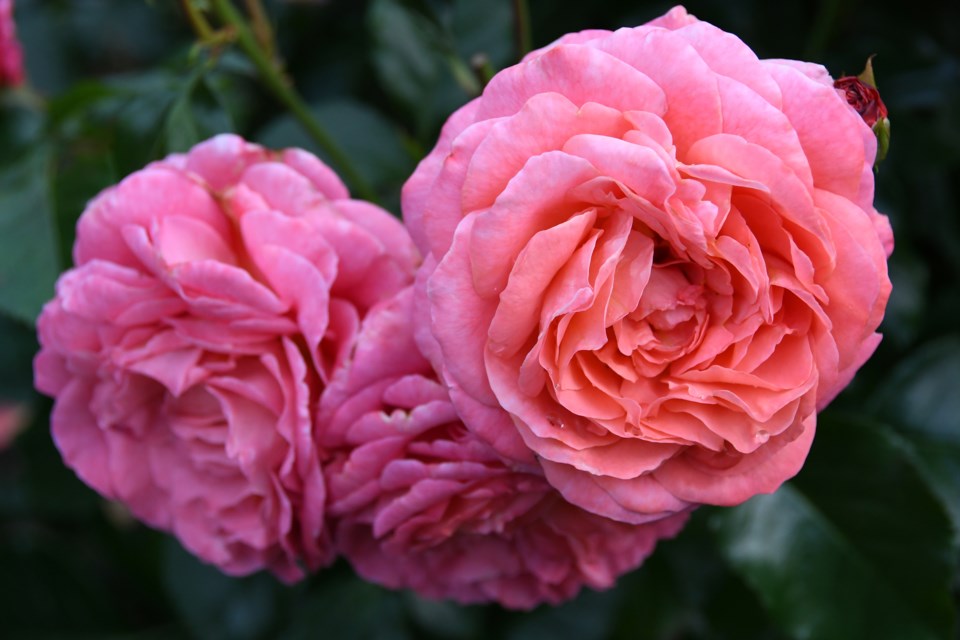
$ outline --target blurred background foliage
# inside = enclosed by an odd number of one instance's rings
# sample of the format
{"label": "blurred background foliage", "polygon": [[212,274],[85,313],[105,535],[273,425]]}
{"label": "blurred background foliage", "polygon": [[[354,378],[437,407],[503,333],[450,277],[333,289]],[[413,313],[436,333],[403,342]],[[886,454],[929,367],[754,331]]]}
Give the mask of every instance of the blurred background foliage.
{"label": "blurred background foliage", "polygon": [[[121,509],[100,499],[63,466],[48,433],[49,402],[32,392],[31,359],[37,347],[32,322],[70,258],[74,224],[88,198],[144,164],[219,132],[232,131],[274,147],[297,145],[327,156],[258,79],[256,70],[235,46],[199,47],[179,3],[172,0],[16,0],[16,14],[30,88],[0,93],[0,402],[29,408],[33,421],[0,456],[0,635],[6,638],[378,638],[575,638],[726,639],[943,639],[957,637],[960,527],[960,4],[922,0],[788,2],[689,0],[690,12],[742,37],[761,57],[801,58],[824,63],[835,76],[858,73],[871,53],[893,128],[892,149],[878,176],[877,207],[891,216],[898,245],[889,265],[894,285],[878,353],[822,417],[813,450],[803,471],[780,491],[731,509],[701,508],[678,539],[663,543],[645,565],[605,593],[586,591],[568,605],[522,613],[428,601],[365,584],[342,563],[292,588],[264,574],[234,580],[192,559],[173,539],[134,523]],[[266,2],[282,56],[295,86],[384,206],[398,213],[399,187],[433,143],[444,119],[478,90],[486,74],[519,59],[511,0],[282,1]],[[532,44],[540,47],[568,31],[638,25],[669,9],[669,3],[602,0],[579,3],[530,0]]]}

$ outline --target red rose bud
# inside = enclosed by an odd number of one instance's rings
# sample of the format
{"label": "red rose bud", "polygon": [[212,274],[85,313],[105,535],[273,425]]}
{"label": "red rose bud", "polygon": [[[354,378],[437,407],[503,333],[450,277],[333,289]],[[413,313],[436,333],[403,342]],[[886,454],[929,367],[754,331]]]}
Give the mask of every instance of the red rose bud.
{"label": "red rose bud", "polygon": [[874,168],[885,158],[888,150],[890,137],[890,125],[887,109],[882,100],[877,89],[872,66],[872,56],[868,59],[863,72],[857,76],[846,76],[838,79],[834,82],[834,86],[837,90],[842,92],[846,100],[859,114],[875,133],[878,142],[877,153]]}
{"label": "red rose bud", "polygon": [[856,76],[847,76],[834,81],[834,87],[843,92],[847,102],[854,107],[868,125],[872,127],[879,121],[887,117],[888,112],[876,88],[864,82]]}

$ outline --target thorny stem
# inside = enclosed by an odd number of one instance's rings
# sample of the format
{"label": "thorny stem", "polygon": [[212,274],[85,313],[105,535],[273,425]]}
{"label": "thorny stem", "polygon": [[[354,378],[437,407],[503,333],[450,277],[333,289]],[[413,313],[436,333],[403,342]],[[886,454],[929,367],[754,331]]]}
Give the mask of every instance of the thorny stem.
{"label": "thorny stem", "polygon": [[[267,53],[242,16],[234,7],[231,0],[208,0],[211,9],[225,26],[235,32],[236,42],[254,65],[266,87],[284,104],[330,159],[359,197],[372,202],[379,202],[376,194],[339,145],[313,116],[305,102],[293,88],[290,82]],[[191,0],[185,0],[187,5],[192,5]],[[193,11],[197,11],[196,7],[192,6]],[[188,15],[192,12],[188,8]]]}
{"label": "thorny stem", "polygon": [[214,38],[214,31],[209,24],[203,14],[191,0],[181,0],[181,4],[194,31],[204,43]]}
{"label": "thorny stem", "polygon": [[250,16],[252,29],[255,36],[266,56],[270,59],[275,59],[276,53],[273,31],[266,13],[260,0],[245,0],[247,11]]}

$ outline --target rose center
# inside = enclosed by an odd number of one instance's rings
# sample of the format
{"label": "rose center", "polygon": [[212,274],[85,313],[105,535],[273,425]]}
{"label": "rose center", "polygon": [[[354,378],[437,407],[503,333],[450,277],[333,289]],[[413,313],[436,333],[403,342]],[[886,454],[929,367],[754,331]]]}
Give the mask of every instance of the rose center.
{"label": "rose center", "polygon": [[697,343],[706,315],[706,304],[700,268],[686,264],[656,264],[652,266],[649,280],[636,309],[613,327],[620,353],[644,360],[649,364],[663,364],[690,350]]}

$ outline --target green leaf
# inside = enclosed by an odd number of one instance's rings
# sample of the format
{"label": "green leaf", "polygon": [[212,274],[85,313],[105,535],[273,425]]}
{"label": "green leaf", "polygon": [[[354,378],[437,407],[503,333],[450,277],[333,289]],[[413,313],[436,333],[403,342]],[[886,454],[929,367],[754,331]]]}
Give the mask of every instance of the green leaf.
{"label": "green leaf", "polygon": [[198,111],[200,120],[210,129],[218,121],[221,128],[225,122],[233,131],[247,130],[248,123],[259,103],[256,90],[258,77],[255,67],[241,52],[232,49],[224,52],[213,61],[214,67],[203,75],[202,84],[194,108]]}
{"label": "green leaf", "polygon": [[617,589],[622,592],[613,640],[632,640],[638,637],[651,640],[666,640],[702,638],[712,640],[772,640],[783,636],[776,633],[766,612],[750,588],[729,568],[720,555],[708,526],[713,517],[714,508],[699,508],[677,538],[659,542],[655,551],[640,568],[619,580]]}
{"label": "green leaf", "polygon": [[407,6],[398,0],[374,0],[367,13],[367,26],[372,38],[371,59],[380,85],[412,121],[414,131],[421,140],[430,141],[434,130],[451,112],[479,89],[479,84],[471,75],[441,27],[425,15]]}
{"label": "green leaf", "polygon": [[167,153],[185,152],[198,143],[216,134],[232,131],[233,127],[229,112],[221,105],[218,97],[206,80],[210,70],[207,64],[200,64],[195,68],[181,88],[178,95],[168,110],[164,125],[166,148]]}
{"label": "green leaf", "polygon": [[324,571],[305,591],[301,591],[285,618],[286,624],[282,632],[274,636],[280,640],[312,640],[320,637],[332,640],[410,640],[424,636],[411,634],[401,593],[384,589],[352,575],[342,563]]}
{"label": "green leaf", "polygon": [[600,592],[584,589],[575,599],[557,607],[542,607],[531,613],[518,618],[506,636],[507,640],[535,640],[541,638],[551,638],[568,637],[580,640],[602,640],[610,636],[613,626],[613,620],[620,594],[615,591]]}
{"label": "green leaf", "polygon": [[165,544],[163,572],[168,594],[182,620],[194,633],[197,638],[241,640],[266,637],[269,630],[276,625],[277,602],[284,588],[272,576],[262,573],[243,578],[227,576],[214,567],[203,563],[183,549],[174,539],[168,538]]}
{"label": "green leaf", "polygon": [[510,0],[488,0],[484,2],[477,2],[473,0],[454,0],[450,17],[450,27],[456,50],[463,59],[469,62],[477,55],[484,55],[495,68],[501,68],[511,63],[515,55],[513,37],[513,14]]}
{"label": "green leaf", "polygon": [[166,149],[172,152],[185,152],[202,139],[190,107],[190,92],[186,92],[176,100],[168,111],[164,126]]}
{"label": "green leaf", "polygon": [[81,83],[51,103],[51,122],[58,135],[69,144],[95,149],[119,175],[125,175],[142,168],[146,164],[169,153],[185,151],[198,142],[215,134],[235,130],[231,112],[224,103],[241,96],[241,86],[230,81],[232,71],[217,67],[212,60],[201,59],[190,64],[182,61],[170,69],[162,68],[140,73],[112,77],[106,81]]}
{"label": "green leaf", "polygon": [[60,270],[50,194],[50,153],[47,147],[39,146],[15,164],[0,170],[0,310],[31,324],[46,301],[53,296],[54,284]]}
{"label": "green leaf", "polygon": [[948,589],[956,559],[951,544],[950,520],[942,505],[915,466],[901,438],[881,423],[850,419],[841,420],[828,414],[820,416],[817,440],[808,468],[794,482],[845,534],[874,566],[881,567],[886,577],[898,587],[900,596],[936,630],[952,630],[955,618]]}
{"label": "green leaf", "polygon": [[479,630],[482,626],[482,615],[483,609],[479,607],[465,607],[450,601],[429,599],[423,598],[411,591],[406,591],[402,593],[407,610],[414,622],[434,636],[452,640],[475,638],[480,636]]}
{"label": "green leaf", "polygon": [[916,457],[917,469],[928,481],[947,509],[953,522],[957,544],[960,545],[960,394],[956,393],[960,377],[960,338],[951,336],[932,343],[916,351],[899,365],[877,391],[873,405],[874,413],[901,428]]}
{"label": "green leaf", "polygon": [[67,91],[52,97],[48,105],[48,115],[53,126],[58,127],[79,115],[81,116],[99,103],[117,97],[119,92],[117,88],[103,82],[95,80],[85,80],[72,85]]}
{"label": "green leaf", "polygon": [[0,165],[7,165],[20,162],[24,155],[28,154],[32,148],[36,147],[43,131],[46,121],[43,113],[37,108],[37,104],[27,99],[24,94],[0,92]]}
{"label": "green leaf", "polygon": [[442,36],[439,28],[424,16],[406,7],[396,0],[374,0],[368,12],[368,25],[373,41],[372,59],[380,81],[385,89],[393,98],[406,107],[415,109],[440,81],[444,70],[443,60],[437,53],[441,47]]}
{"label": "green leaf", "polygon": [[874,413],[914,433],[960,444],[960,396],[957,385],[960,380],[960,337],[948,336],[917,350],[897,367],[877,392],[874,403]]}
{"label": "green leaf", "polygon": [[121,176],[142,168],[146,163],[163,155],[165,148],[165,117],[181,92],[184,79],[166,70],[157,70],[134,75],[118,76],[101,83],[84,83],[55,100],[51,107],[52,122],[59,136],[69,143],[97,149]]}
{"label": "green leaf", "polygon": [[880,426],[822,420],[810,459],[798,478],[772,495],[757,496],[743,505],[716,513],[715,524],[721,549],[733,568],[752,586],[779,625],[796,638],[936,639],[953,637],[954,615],[949,588],[953,567],[949,523],[940,505],[912,465],[899,442]]}

